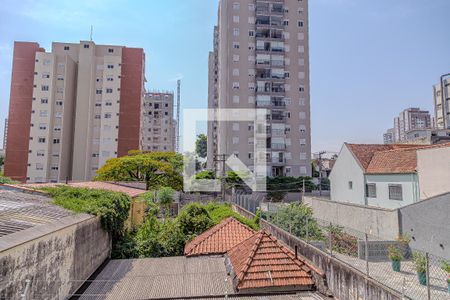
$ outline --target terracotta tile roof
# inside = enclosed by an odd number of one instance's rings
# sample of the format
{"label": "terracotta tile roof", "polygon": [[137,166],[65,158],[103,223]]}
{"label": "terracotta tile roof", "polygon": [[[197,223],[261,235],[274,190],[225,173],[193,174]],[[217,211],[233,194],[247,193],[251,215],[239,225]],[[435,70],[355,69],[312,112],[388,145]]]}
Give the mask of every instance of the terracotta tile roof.
{"label": "terracotta tile roof", "polygon": [[416,172],[417,164],[417,149],[396,149],[396,150],[377,152],[374,155],[369,165],[366,170],[366,173],[371,174],[391,174],[412,173]]}
{"label": "terracotta tile roof", "polygon": [[434,145],[393,144],[388,145],[372,144],[345,144],[353,154],[355,158],[360,164],[366,173],[373,174],[386,174],[409,173],[416,172],[417,162],[417,151],[426,149],[446,147],[450,147],[450,143]]}
{"label": "terracotta tile roof", "polygon": [[[126,194],[132,198],[136,197],[146,192],[145,190],[133,188],[115,184],[114,183],[94,181],[87,182],[69,182],[68,186],[83,188],[106,190],[116,192],[120,192]],[[42,184],[27,184],[17,185],[17,187],[21,188],[35,188],[50,187],[61,186],[66,185],[61,183],[46,183]]]}
{"label": "terracotta tile roof", "polygon": [[294,253],[275,238],[265,231],[262,231],[255,234],[251,237],[233,248],[227,253],[228,257],[228,261],[233,270],[232,274],[234,286],[238,291],[258,289],[273,290],[284,289],[288,288],[291,290],[310,290],[314,284],[311,272],[311,268],[317,269],[312,266],[303,258],[298,256],[296,260]]}
{"label": "terracotta tile roof", "polygon": [[185,246],[185,250],[184,252],[186,256],[211,255],[212,254],[223,254],[238,244],[247,239],[255,233],[254,230],[231,217],[224,220],[219,224],[211,228],[195,238]]}

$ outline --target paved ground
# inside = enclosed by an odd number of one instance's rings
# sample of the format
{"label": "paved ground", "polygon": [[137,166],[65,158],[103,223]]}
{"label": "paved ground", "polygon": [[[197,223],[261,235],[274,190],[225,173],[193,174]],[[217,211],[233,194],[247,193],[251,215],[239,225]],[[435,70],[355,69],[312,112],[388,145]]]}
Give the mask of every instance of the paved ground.
{"label": "paved ground", "polygon": [[[389,287],[399,291],[403,291],[406,296],[411,299],[418,300],[427,299],[427,287],[420,285],[412,261],[403,261],[401,265],[401,272],[393,272],[390,262],[373,262],[369,263],[369,273],[371,277]],[[450,300],[450,295],[447,290],[447,286],[446,275],[438,265],[430,266],[431,299],[436,300]],[[337,253],[332,255],[365,273],[366,271],[366,265],[365,261],[354,257],[351,257]]]}

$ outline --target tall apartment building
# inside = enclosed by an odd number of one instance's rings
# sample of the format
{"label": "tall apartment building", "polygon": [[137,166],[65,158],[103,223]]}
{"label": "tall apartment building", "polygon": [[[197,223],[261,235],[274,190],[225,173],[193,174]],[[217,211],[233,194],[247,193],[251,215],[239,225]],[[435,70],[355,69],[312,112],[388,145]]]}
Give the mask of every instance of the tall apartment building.
{"label": "tall apartment building", "polygon": [[384,144],[393,144],[395,142],[394,135],[394,130],[395,129],[391,128],[387,130],[385,134],[384,132],[383,138]]}
{"label": "tall apartment building", "polygon": [[[218,109],[248,109],[263,108],[268,110],[267,147],[268,176],[299,176],[310,175],[311,145],[310,122],[308,16],[308,0],[221,0],[219,4],[218,25],[218,63],[217,68],[210,62],[210,83],[215,72],[211,72],[212,67],[216,68],[218,74]],[[254,128],[252,122],[218,122],[216,138],[213,130],[208,132],[208,137],[218,144],[217,154],[236,154],[250,169],[254,168]],[[211,96],[211,92],[209,104],[213,108]]]}
{"label": "tall apartment building", "polygon": [[16,42],[14,49],[9,115],[5,174],[15,180],[33,182],[56,182],[68,179],[76,181],[89,180],[96,174],[96,170],[110,158],[126,155],[129,150],[140,149],[141,135],[141,110],[144,93],[145,56],[143,49],[120,46],[98,45],[91,41],[82,41],[78,44],[68,43],[52,43],[52,52],[45,52],[37,43],[23,42]]}
{"label": "tall apartment building", "polygon": [[450,74],[446,74],[441,78],[441,82],[433,87],[434,102],[436,127],[439,129],[450,129]]}
{"label": "tall apartment building", "polygon": [[143,110],[142,149],[148,151],[175,151],[176,131],[176,122],[174,119],[174,94],[171,92],[150,92],[145,94]]}
{"label": "tall apartment building", "polygon": [[[208,108],[215,114],[217,110],[218,106],[218,97],[219,99],[218,90],[218,49],[219,45],[218,34],[218,26],[214,27],[213,47],[213,51],[209,53],[208,62]],[[207,131],[208,131],[207,148],[207,169],[213,169],[217,168],[214,158],[218,155],[218,146],[217,142],[218,134],[217,136],[218,122],[216,121],[209,121]]]}
{"label": "tall apartment building", "polygon": [[429,111],[424,111],[419,108],[408,108],[401,112],[398,117],[394,118],[394,141],[397,142],[405,141],[407,138],[407,133],[412,130],[419,129],[432,129],[431,117]]}

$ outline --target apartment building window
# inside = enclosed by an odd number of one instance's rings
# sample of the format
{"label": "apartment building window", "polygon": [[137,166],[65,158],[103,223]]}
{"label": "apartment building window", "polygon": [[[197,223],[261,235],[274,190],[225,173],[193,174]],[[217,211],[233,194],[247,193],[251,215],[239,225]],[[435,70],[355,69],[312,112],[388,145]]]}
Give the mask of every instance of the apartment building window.
{"label": "apartment building window", "polygon": [[254,145],[254,138],[248,138],[248,144],[250,145]]}
{"label": "apartment building window", "polygon": [[101,89],[97,89],[96,92],[97,96],[98,95],[102,94],[102,90]]}
{"label": "apartment building window", "polygon": [[371,198],[375,198],[377,197],[376,188],[376,184],[374,183],[370,183],[372,184],[366,184],[366,197]]}
{"label": "apartment building window", "polygon": [[233,74],[232,72],[233,76],[239,76],[239,69],[233,69]]}
{"label": "apartment building window", "polygon": [[48,78],[46,79],[50,78],[50,73],[46,72],[42,74],[42,78]]}
{"label": "apartment building window", "polygon": [[47,140],[43,137],[39,137],[38,139],[38,143],[45,143],[46,141]]}
{"label": "apartment building window", "polygon": [[46,130],[47,128],[47,124],[43,123],[39,124],[39,129],[42,130]]}
{"label": "apartment building window", "polygon": [[43,164],[39,163],[37,163],[36,166],[36,170],[43,170]]}
{"label": "apartment building window", "polygon": [[248,18],[248,23],[251,24],[255,24],[255,17],[251,17],[253,16],[249,17]]}
{"label": "apartment building window", "polygon": [[251,51],[254,51],[255,49],[255,43],[249,43],[248,49]]}
{"label": "apartment building window", "polygon": [[63,81],[64,79],[65,78],[61,75],[58,75],[57,78],[58,81]]}
{"label": "apartment building window", "polygon": [[107,67],[109,69],[114,69],[114,65],[108,64]]}
{"label": "apartment building window", "polygon": [[306,139],[300,139],[300,146],[305,146],[306,144]]}
{"label": "apartment building window", "polygon": [[58,165],[52,165],[51,168],[51,170],[59,170],[59,169]]}
{"label": "apartment building window", "polygon": [[48,98],[41,98],[41,104],[48,104]]}
{"label": "apartment building window", "polygon": [[239,103],[240,101],[240,96],[236,95],[234,95],[233,98],[233,103]]}
{"label": "apartment building window", "polygon": [[110,82],[114,81],[114,80],[113,76],[107,76],[107,81],[111,81]]}
{"label": "apartment building window", "polygon": [[43,150],[38,150],[37,153],[37,157],[44,157],[45,155],[45,151]]}
{"label": "apartment building window", "polygon": [[51,64],[51,60],[45,59],[44,58],[43,65],[46,66],[47,66]]}
{"label": "apartment building window", "polygon": [[403,200],[402,189],[402,185],[400,184],[391,184],[388,186],[389,192],[389,199],[392,200]]}
{"label": "apartment building window", "polygon": [[303,85],[299,87],[299,92],[304,92],[305,91],[305,87]]}
{"label": "apartment building window", "polygon": [[289,26],[289,20],[284,20],[283,22],[283,26]]}
{"label": "apartment building window", "polygon": [[104,118],[109,119],[113,116],[112,115],[111,113],[105,113],[104,116]]}
{"label": "apartment building window", "polygon": [[233,22],[235,23],[239,23],[240,19],[239,16],[233,16]]}
{"label": "apartment building window", "polygon": [[89,48],[89,44],[84,44],[84,48],[87,49]]}
{"label": "apartment building window", "polygon": [[61,130],[61,126],[55,126],[54,129],[55,132],[60,132]]}
{"label": "apartment building window", "polygon": [[55,115],[56,118],[62,118],[62,113],[60,112],[56,112]]}
{"label": "apartment building window", "polygon": [[109,88],[107,88],[106,91],[107,94],[109,94],[113,92],[113,89]]}
{"label": "apartment building window", "polygon": [[41,91],[49,91],[49,86],[47,85],[42,85],[41,87]]}
{"label": "apartment building window", "polygon": [[300,125],[299,128],[300,133],[306,133],[306,126],[304,125]]}
{"label": "apartment building window", "polygon": [[70,50],[70,47],[68,46],[64,46],[64,50],[66,51]]}
{"label": "apartment building window", "polygon": [[303,21],[298,21],[298,27],[303,27],[304,24]]}
{"label": "apartment building window", "polygon": [[109,157],[110,156],[110,152],[108,151],[102,151],[102,157]]}
{"label": "apartment building window", "polygon": [[98,115],[98,114],[93,117],[96,119],[101,119],[101,115]]}
{"label": "apartment building window", "polygon": [[53,139],[53,144],[60,144],[60,139]]}
{"label": "apartment building window", "polygon": [[106,101],[105,106],[112,106],[112,102],[107,102]]}
{"label": "apartment building window", "polygon": [[96,102],[95,105],[95,107],[101,107],[101,102]]}
{"label": "apartment building window", "polygon": [[255,31],[253,30],[249,30],[249,37],[254,37],[255,35]]}
{"label": "apartment building window", "polygon": [[298,40],[304,40],[304,34],[305,33],[302,32],[298,33]]}
{"label": "apartment building window", "polygon": [[108,53],[114,53],[114,49],[110,48],[108,49]]}
{"label": "apartment building window", "polygon": [[255,11],[255,4],[251,3],[252,4],[248,4],[248,7],[249,11]]}
{"label": "apartment building window", "polygon": [[232,143],[235,145],[239,144],[239,137],[232,137]]}
{"label": "apartment building window", "polygon": [[47,117],[48,115],[48,111],[46,110],[40,110],[40,117]]}
{"label": "apartment building window", "polygon": [[240,126],[239,123],[233,123],[232,127],[233,131],[239,131],[240,130]]}
{"label": "apartment building window", "polygon": [[62,106],[63,105],[63,101],[56,101],[55,104],[57,106]]}
{"label": "apartment building window", "polygon": [[248,155],[248,159],[253,159],[253,154],[254,156],[253,152],[249,152]]}
{"label": "apartment building window", "polygon": [[240,47],[240,43],[238,42],[233,42],[233,48],[235,49],[239,49]]}
{"label": "apartment building window", "polygon": [[348,183],[348,187],[351,191],[353,188],[353,181],[349,181]]}
{"label": "apartment building window", "polygon": [[233,82],[233,89],[234,89],[238,90],[240,87],[240,86],[239,82]]}
{"label": "apartment building window", "polygon": [[307,174],[307,168],[305,166],[301,166],[300,169],[300,174],[305,175]]}
{"label": "apartment building window", "polygon": [[307,154],[303,152],[301,152],[300,154],[300,158],[299,156],[300,160],[306,160],[307,158]]}
{"label": "apartment building window", "polygon": [[240,3],[236,2],[234,3],[233,4],[233,10],[240,10]]}

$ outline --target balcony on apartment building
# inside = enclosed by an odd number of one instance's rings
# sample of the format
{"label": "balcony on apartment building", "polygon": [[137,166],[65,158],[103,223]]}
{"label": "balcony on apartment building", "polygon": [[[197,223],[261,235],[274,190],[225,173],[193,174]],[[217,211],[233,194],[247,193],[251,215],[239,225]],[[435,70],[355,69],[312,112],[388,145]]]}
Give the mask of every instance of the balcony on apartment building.
{"label": "balcony on apartment building", "polygon": [[283,17],[281,16],[276,16],[258,15],[258,12],[257,15],[255,23],[257,29],[262,28],[276,28],[280,29],[284,28],[284,24]]}
{"label": "balcony on apartment building", "polygon": [[279,3],[285,1],[281,0],[273,0],[270,2],[277,2],[275,3],[261,2],[257,1],[256,4],[256,14],[259,15],[261,14],[264,15],[270,14],[275,15],[283,15],[285,11],[283,3]]}
{"label": "balcony on apartment building", "polygon": [[258,54],[263,53],[284,53],[285,51],[284,42],[282,41],[272,41],[268,42],[268,41],[257,40],[256,45],[256,53]]}
{"label": "balcony on apartment building", "polygon": [[285,93],[285,87],[284,83],[272,82],[265,82],[262,86],[261,84],[256,86],[255,90],[257,94],[277,94],[281,95]]}
{"label": "balcony on apartment building", "polygon": [[260,39],[267,40],[275,40],[284,41],[283,30],[277,29],[259,28],[261,29],[257,29],[255,35],[256,39],[262,40]]}
{"label": "balcony on apartment building", "polygon": [[283,97],[271,97],[267,95],[258,95],[256,99],[256,107],[261,107],[259,108],[266,107],[270,107],[282,109],[286,108],[286,102]]}

